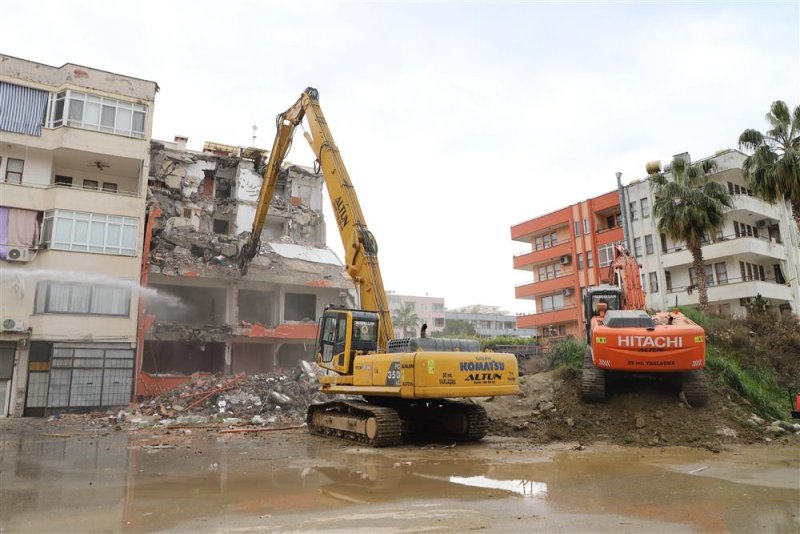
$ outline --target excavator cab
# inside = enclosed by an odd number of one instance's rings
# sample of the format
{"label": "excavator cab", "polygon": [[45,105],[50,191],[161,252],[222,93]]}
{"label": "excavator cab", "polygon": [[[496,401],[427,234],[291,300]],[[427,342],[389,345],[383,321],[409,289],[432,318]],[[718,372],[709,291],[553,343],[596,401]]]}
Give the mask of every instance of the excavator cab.
{"label": "excavator cab", "polygon": [[353,370],[352,366],[355,355],[376,352],[378,347],[378,331],[379,317],[378,313],[361,310],[331,307],[325,310],[320,320],[319,335],[317,346],[317,363],[322,367],[344,375],[352,374]]}
{"label": "excavator cab", "polygon": [[585,331],[587,339],[587,343],[591,344],[591,334],[592,318],[599,315],[599,306],[602,302],[606,304],[606,310],[618,310],[622,309],[622,293],[621,289],[615,286],[595,286],[587,289],[583,300],[584,308]]}

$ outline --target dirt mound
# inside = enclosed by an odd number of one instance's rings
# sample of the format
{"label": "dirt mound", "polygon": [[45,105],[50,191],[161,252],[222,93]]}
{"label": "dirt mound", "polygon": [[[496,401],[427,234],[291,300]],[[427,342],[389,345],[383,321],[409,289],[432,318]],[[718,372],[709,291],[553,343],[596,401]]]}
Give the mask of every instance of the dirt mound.
{"label": "dirt mound", "polygon": [[711,388],[708,407],[692,408],[680,400],[677,390],[670,388],[664,381],[639,377],[628,378],[614,383],[607,403],[587,404],[580,399],[580,372],[569,371],[560,376],[550,372],[521,376],[521,393],[516,397],[498,397],[482,403],[491,418],[490,433],[495,435],[521,437],[542,444],[558,441],[572,441],[584,444],[600,441],[643,446],[658,446],[673,445],[703,447],[715,450],[727,443],[747,443],[797,439],[791,429],[782,429],[777,425],[753,417],[745,402],[731,392]]}

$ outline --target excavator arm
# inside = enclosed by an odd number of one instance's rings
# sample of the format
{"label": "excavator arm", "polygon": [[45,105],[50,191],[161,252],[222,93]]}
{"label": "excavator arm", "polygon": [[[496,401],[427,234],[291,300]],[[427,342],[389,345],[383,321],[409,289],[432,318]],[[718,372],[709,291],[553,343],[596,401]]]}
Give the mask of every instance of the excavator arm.
{"label": "excavator arm", "polygon": [[344,248],[346,270],[353,280],[360,296],[360,309],[379,313],[379,328],[378,347],[384,351],[393,335],[390,309],[384,288],[377,257],[378,247],[373,235],[368,229],[358,199],[319,103],[318,90],[308,87],[294,105],[277,117],[277,133],[265,170],[252,231],[240,256],[240,267],[243,273],[258,250],[261,234],[283,162],[289,150],[295,129],[305,117],[311,131],[303,133],[315,155],[324,178]]}

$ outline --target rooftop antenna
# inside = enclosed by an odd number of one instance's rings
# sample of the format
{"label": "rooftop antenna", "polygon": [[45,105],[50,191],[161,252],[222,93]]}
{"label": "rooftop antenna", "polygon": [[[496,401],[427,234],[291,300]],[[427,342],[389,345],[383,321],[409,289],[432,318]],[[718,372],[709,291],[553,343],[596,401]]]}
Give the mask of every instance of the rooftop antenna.
{"label": "rooftop antenna", "polygon": [[252,146],[255,147],[255,142],[257,137],[256,133],[258,128],[256,124],[253,124],[252,127],[252,133],[253,131],[252,138]]}

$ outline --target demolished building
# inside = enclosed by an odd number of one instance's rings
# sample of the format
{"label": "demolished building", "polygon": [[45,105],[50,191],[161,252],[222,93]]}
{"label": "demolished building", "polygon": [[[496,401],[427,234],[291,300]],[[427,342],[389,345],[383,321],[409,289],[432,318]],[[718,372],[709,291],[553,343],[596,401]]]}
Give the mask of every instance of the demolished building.
{"label": "demolished building", "polygon": [[287,164],[280,175],[261,238],[260,250],[243,276],[238,267],[238,255],[253,224],[267,151],[206,142],[202,152],[186,150],[186,138],[176,137],[174,142],[152,141],[151,150],[148,217],[145,240],[148,254],[143,265],[142,281],[150,290],[140,314],[140,342],[136,395],[150,395],[185,381],[194,373],[262,373],[294,366],[301,360],[313,360],[318,318],[327,304],[351,305],[355,295],[353,285],[338,257],[325,244],[325,221],[322,212],[322,176],[305,167]]}

